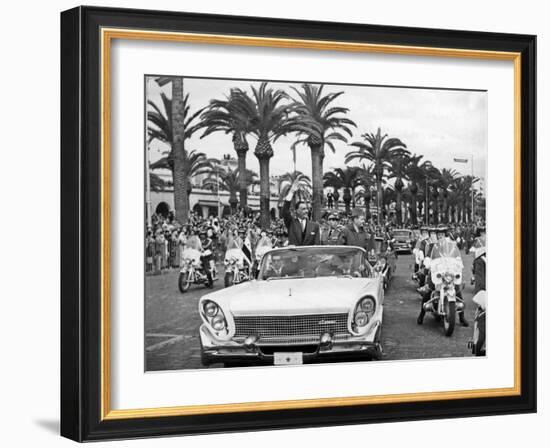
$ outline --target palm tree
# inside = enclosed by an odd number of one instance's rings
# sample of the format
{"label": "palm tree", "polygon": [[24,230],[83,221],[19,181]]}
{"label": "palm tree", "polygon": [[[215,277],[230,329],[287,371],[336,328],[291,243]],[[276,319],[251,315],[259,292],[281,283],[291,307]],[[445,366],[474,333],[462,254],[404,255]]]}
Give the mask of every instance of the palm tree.
{"label": "palm tree", "polygon": [[183,77],[172,77],[172,100],[168,99],[165,93],[161,94],[164,111],[153,102],[147,101],[152,110],[148,111],[147,118],[151,125],[147,127],[150,140],[157,139],[171,146],[168,156],[170,161],[168,165],[172,172],[174,188],[174,203],[177,222],[186,223],[189,215],[189,198],[187,192],[189,188],[189,179],[186,175],[185,161],[188,156],[185,149],[185,143],[203,124],[195,122],[204,109],[202,109],[191,113],[189,103],[189,94],[183,96]]}
{"label": "palm tree", "polygon": [[[193,150],[189,152],[185,150],[183,152],[182,162],[183,168],[182,175],[186,177],[185,196],[187,205],[189,205],[189,197],[192,191],[193,186],[191,180],[198,176],[206,174],[210,175],[214,169],[214,164],[212,159],[208,159],[204,153]],[[163,157],[150,165],[151,169],[169,169],[174,170],[173,166],[174,160],[169,153]]]}
{"label": "palm tree", "polygon": [[208,189],[216,191],[220,190],[229,191],[229,202],[232,214],[236,212],[237,205],[239,202],[237,198],[237,192],[240,191],[241,185],[240,181],[242,177],[244,177],[247,187],[257,182],[257,174],[251,170],[246,170],[245,175],[246,176],[241,176],[238,168],[233,170],[229,167],[225,169],[217,169],[216,172],[211,172],[209,176],[202,182],[202,187]]}
{"label": "palm tree", "polygon": [[292,202],[301,201],[310,202],[312,195],[312,190],[311,179],[306,175],[299,171],[292,171],[284,174],[279,177],[280,192],[279,193],[279,201],[281,201],[287,196],[292,184],[297,183],[297,187]]}
{"label": "palm tree", "polygon": [[432,163],[428,161],[420,162],[423,156],[414,154],[415,155],[410,156],[405,167],[406,176],[409,180],[408,188],[411,198],[411,220],[414,225],[418,225],[418,194],[420,191],[420,186],[425,184],[426,174],[426,167]]}
{"label": "palm tree", "polygon": [[323,85],[302,84],[301,90],[291,87],[299,97],[293,103],[295,115],[292,120],[293,128],[298,134],[299,138],[292,147],[295,152],[295,146],[301,143],[307,145],[311,150],[313,191],[312,220],[320,220],[323,196],[323,163],[325,155],[325,146],[335,153],[334,141],[338,140],[347,143],[348,139],[344,134],[352,135],[351,127],[357,127],[353,121],[343,116],[349,112],[349,108],[335,107],[330,104],[345,92],[329,93],[323,96]]}
{"label": "palm tree", "polygon": [[402,193],[405,185],[403,181],[408,179],[407,172],[407,168],[410,152],[404,149],[395,149],[392,153],[392,157],[390,161],[390,173],[389,177],[390,179],[394,178],[395,180],[393,187],[396,195],[396,214],[397,224],[400,228],[403,222],[402,211]]}
{"label": "palm tree", "polygon": [[467,175],[458,179],[456,184],[457,186],[458,203],[459,209],[459,214],[461,214],[461,222],[473,222],[474,218],[471,208],[471,201],[473,186],[479,179],[471,176],[472,175]]}
{"label": "palm tree", "polygon": [[349,166],[343,169],[339,167],[325,173],[323,178],[325,187],[332,187],[336,189],[344,188],[343,198],[346,213],[349,214],[351,210],[350,206],[353,196],[353,191],[358,185],[358,175],[361,168],[357,167],[349,167]]}
{"label": "palm tree", "polygon": [[241,92],[236,94],[234,107],[244,116],[250,117],[250,132],[257,140],[254,152],[259,161],[260,169],[260,220],[263,228],[268,228],[270,221],[270,187],[269,164],[270,160],[273,156],[273,144],[282,136],[292,131],[289,120],[289,115],[291,111],[291,105],[282,103],[288,96],[281,90],[268,88],[268,83],[263,82],[258,89],[252,86],[252,99]]}
{"label": "palm tree", "polygon": [[245,114],[246,110],[238,106],[239,98],[248,102],[251,101],[246,92],[240,89],[232,88],[229,95],[225,100],[212,100],[207,108],[203,113],[201,117],[202,123],[205,129],[201,137],[201,139],[215,132],[222,132],[232,135],[233,146],[238,158],[239,190],[239,203],[242,208],[247,207],[247,200],[248,182],[246,164],[246,157],[249,147],[246,137],[250,130],[250,117]]}
{"label": "palm tree", "polygon": [[161,177],[156,174],[152,173],[149,173],[150,179],[150,187],[151,191],[155,191],[156,192],[161,191],[167,186],[167,182],[164,181]]}
{"label": "palm tree", "polygon": [[387,134],[382,135],[380,127],[376,134],[368,133],[362,134],[363,142],[355,142],[350,145],[359,149],[350,152],[346,155],[345,162],[348,163],[353,160],[357,159],[361,161],[366,160],[372,162],[374,173],[376,180],[376,184],[378,199],[378,223],[380,223],[381,214],[381,210],[383,206],[383,198],[382,185],[386,176],[386,172],[390,165],[393,150],[402,150],[407,147],[402,141],[397,138],[388,138]]}
{"label": "palm tree", "polygon": [[440,197],[442,204],[442,215],[445,223],[449,223],[449,195],[450,191],[454,188],[455,184],[455,180],[458,178],[459,174],[458,172],[452,169],[443,168],[440,172],[440,176],[438,180],[438,185],[440,189]]}

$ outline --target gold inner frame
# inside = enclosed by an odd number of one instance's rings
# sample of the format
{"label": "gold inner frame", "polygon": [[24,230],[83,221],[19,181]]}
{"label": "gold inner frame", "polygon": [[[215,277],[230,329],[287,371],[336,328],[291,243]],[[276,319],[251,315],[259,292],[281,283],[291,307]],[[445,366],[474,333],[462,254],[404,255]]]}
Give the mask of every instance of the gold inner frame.
{"label": "gold inner frame", "polygon": [[[101,211],[101,292],[101,419],[106,420],[135,418],[176,416],[253,411],[296,409],[373,404],[510,396],[521,395],[521,249],[520,245],[521,225],[521,53],[475,50],[328,41],[185,33],[146,31],[133,29],[101,28],[101,35]],[[110,51],[112,39],[160,41],[303,49],[374,53],[514,61],[514,230],[514,310],[514,387],[504,388],[362,396],[218,404],[132,409],[110,409],[110,386],[110,219]]]}

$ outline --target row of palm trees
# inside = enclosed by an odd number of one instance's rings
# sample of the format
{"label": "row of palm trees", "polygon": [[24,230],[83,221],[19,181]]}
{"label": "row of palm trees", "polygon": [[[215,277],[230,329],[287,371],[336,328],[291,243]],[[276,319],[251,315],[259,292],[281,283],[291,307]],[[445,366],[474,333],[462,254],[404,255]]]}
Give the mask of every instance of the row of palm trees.
{"label": "row of palm trees", "polygon": [[[189,168],[184,167],[190,153],[185,144],[197,131],[202,130],[201,139],[215,132],[230,134],[238,158],[239,178],[239,200],[242,207],[247,206],[246,157],[249,147],[247,138],[252,137],[256,142],[253,154],[258,158],[260,169],[260,204],[261,224],[266,227],[269,223],[270,176],[269,164],[273,154],[273,145],[280,137],[292,134],[297,136],[291,150],[303,145],[310,149],[312,161],[312,197],[313,219],[321,218],[323,190],[323,164],[326,147],[335,152],[334,141],[346,142],[356,124],[345,116],[348,108],[333,106],[332,102],[345,92],[323,94],[323,86],[303,84],[300,89],[292,87],[294,97],[281,90],[269,87],[264,81],[259,87],[251,86],[251,95],[239,88],[232,88],[226,98],[212,100],[209,105],[194,112],[190,111],[188,94],[183,96],[183,78],[177,77],[168,79],[172,84],[172,100],[161,94],[165,113],[152,102],[148,102],[151,108],[148,112],[148,129],[150,141],[157,139],[169,145],[169,150],[164,163],[171,169],[173,178],[176,219],[181,222],[186,222],[189,212],[189,202],[187,192],[189,188]],[[167,78],[162,78],[162,82],[166,83]]]}
{"label": "row of palm trees", "polygon": [[[273,145],[280,137],[291,135],[295,137],[291,149],[294,154],[300,146],[310,150],[312,165],[311,179],[302,173],[293,172],[279,178],[280,193],[288,190],[294,181],[300,182],[299,196],[303,199],[312,199],[312,218],[317,220],[321,218],[324,187],[344,188],[344,201],[349,209],[352,191],[361,191],[364,200],[370,203],[370,186],[375,187],[377,205],[382,208],[391,191],[395,192],[399,221],[401,221],[401,203],[403,194],[410,195],[413,222],[417,221],[419,198],[424,180],[433,194],[440,199],[431,201],[435,216],[451,213],[449,197],[462,196],[471,190],[475,180],[470,176],[460,177],[452,170],[438,170],[428,161],[421,161],[422,156],[412,155],[400,139],[387,137],[379,128],[376,133],[361,134],[362,141],[349,142],[356,124],[347,117],[348,109],[334,105],[334,101],[342,95],[343,91],[325,94],[323,85],[302,84],[299,89],[291,85],[291,94],[269,86],[265,81],[259,87],[251,86],[251,94],[241,88],[231,88],[225,98],[211,100],[208,105],[195,111],[190,111],[189,94],[183,95],[183,79],[178,77],[156,79],[160,85],[172,82],[172,100],[161,94],[163,109],[150,100],[147,117],[149,141],[158,140],[167,144],[169,148],[164,157],[152,164],[151,168],[166,168],[172,171],[176,220],[186,223],[189,213],[189,195],[193,176],[213,172],[213,161],[204,154],[187,148],[188,141],[196,132],[201,132],[200,139],[219,132],[230,135],[238,161],[238,168],[220,173],[206,184],[230,191],[230,203],[234,209],[237,203],[235,184],[238,185],[239,205],[246,208],[248,187],[258,179],[247,168],[246,158],[249,148],[248,138],[255,140],[254,154],[259,161],[260,205],[261,225],[269,225],[270,175],[270,159],[274,156]],[[336,141],[349,145],[354,149],[346,155],[347,168],[324,172],[323,165],[326,150],[335,151]],[[461,214],[467,207],[462,203]],[[387,181],[391,179],[395,179],[392,186]]]}
{"label": "row of palm trees", "polygon": [[[395,157],[389,157],[387,164],[380,176],[376,176],[374,166],[349,166],[328,171],[324,176],[324,186],[333,188],[335,192],[343,189],[343,199],[347,213],[360,202],[364,205],[367,218],[370,214],[372,201],[375,200],[378,219],[381,219],[391,203],[395,203],[395,218],[398,225],[402,225],[406,221],[403,212],[403,200],[407,204],[409,223],[414,225],[459,222],[472,222],[474,218],[472,213],[471,200],[473,190],[475,204],[480,208],[484,208],[484,200],[481,194],[472,189],[478,179],[471,176],[462,176],[454,170],[445,168],[439,170],[429,160],[421,161],[424,156],[412,155],[399,151]],[[393,186],[387,181],[395,178]],[[347,158],[353,157],[351,152]]]}

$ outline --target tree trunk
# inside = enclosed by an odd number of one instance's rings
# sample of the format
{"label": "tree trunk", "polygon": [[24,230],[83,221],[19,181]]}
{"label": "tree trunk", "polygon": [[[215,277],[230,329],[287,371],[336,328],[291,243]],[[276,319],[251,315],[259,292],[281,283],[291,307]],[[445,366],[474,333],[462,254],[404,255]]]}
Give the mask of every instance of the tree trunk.
{"label": "tree trunk", "polygon": [[344,188],[343,199],[343,200],[345,204],[345,213],[349,215],[351,211],[350,207],[351,197],[351,193],[349,188]]}
{"label": "tree trunk", "polygon": [[314,146],[310,146],[312,166],[312,221],[320,221],[322,212],[323,188],[323,160],[322,147],[318,145]]}
{"label": "tree trunk", "polygon": [[247,193],[246,170],[246,152],[238,152],[238,159],[239,181],[238,179],[239,187],[239,204],[241,208],[245,208],[247,205]]}
{"label": "tree trunk", "polygon": [[417,202],[416,195],[412,195],[411,198],[411,221],[413,225],[418,225],[417,212]]}
{"label": "tree trunk", "polygon": [[246,137],[241,134],[236,132],[233,136],[233,140],[234,148],[237,154],[238,160],[239,180],[238,178],[239,188],[239,204],[241,208],[245,208],[247,205],[247,184],[246,161],[246,156],[249,148],[248,143],[246,140]]}
{"label": "tree trunk", "polygon": [[237,205],[239,202],[237,198],[235,190],[230,192],[229,202],[231,210],[231,213],[234,214],[236,213]]}
{"label": "tree trunk", "polygon": [[400,228],[401,227],[403,222],[402,213],[402,203],[401,192],[397,190],[396,191],[396,214],[397,224]]}
{"label": "tree trunk", "polygon": [[185,158],[184,135],[185,131],[183,101],[183,78],[175,76],[172,80],[172,114],[172,124],[171,122],[173,138],[172,146],[174,166],[173,173],[174,203],[176,219],[179,223],[183,224],[187,223],[189,212],[189,199],[187,193],[189,179],[187,177],[185,171]]}
{"label": "tree trunk", "polygon": [[269,158],[259,158],[260,174],[260,224],[263,229],[267,229],[270,224],[270,212],[269,214],[270,195],[269,163],[270,162]]}
{"label": "tree trunk", "polygon": [[377,187],[377,221],[378,225],[380,225],[382,216],[382,210],[384,206],[383,200],[382,181],[378,176],[376,181]]}

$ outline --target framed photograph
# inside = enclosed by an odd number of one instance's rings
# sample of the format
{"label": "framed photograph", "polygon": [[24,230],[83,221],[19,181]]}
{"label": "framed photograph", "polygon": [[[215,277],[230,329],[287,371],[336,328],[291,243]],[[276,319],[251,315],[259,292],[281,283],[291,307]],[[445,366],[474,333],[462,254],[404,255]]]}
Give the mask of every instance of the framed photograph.
{"label": "framed photograph", "polygon": [[61,13],[61,254],[61,434],[80,441],[535,412],[536,408],[536,36],[104,8],[80,7]]}

